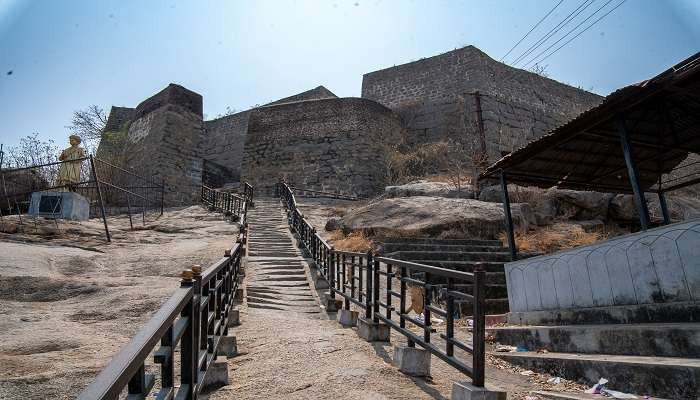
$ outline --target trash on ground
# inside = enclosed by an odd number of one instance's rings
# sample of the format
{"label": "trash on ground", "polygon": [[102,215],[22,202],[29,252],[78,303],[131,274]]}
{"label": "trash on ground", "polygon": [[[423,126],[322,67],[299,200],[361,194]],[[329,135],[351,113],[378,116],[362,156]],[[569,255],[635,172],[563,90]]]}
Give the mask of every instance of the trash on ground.
{"label": "trash on ground", "polygon": [[601,391],[606,383],[608,383],[608,380],[604,378],[600,378],[599,382],[594,385],[590,388],[585,391],[585,393],[594,394],[601,394]]}
{"label": "trash on ground", "polygon": [[608,395],[616,399],[637,399],[637,396],[630,394],[622,392],[612,390],[603,388],[601,391],[602,394]]}
{"label": "trash on ground", "polygon": [[517,346],[516,351],[519,352],[527,352],[529,351],[527,347],[523,346]]}
{"label": "trash on ground", "polygon": [[537,350],[537,353],[542,353],[544,354],[549,353],[549,350],[545,349],[546,348],[542,348]]}
{"label": "trash on ground", "polygon": [[529,376],[534,374],[534,372],[530,370],[524,370],[526,371],[522,371],[520,374],[525,376]]}
{"label": "trash on ground", "polygon": [[495,351],[498,352],[513,352],[517,351],[517,347],[508,345],[497,345]]}
{"label": "trash on ground", "polygon": [[556,385],[561,383],[561,378],[559,377],[554,377],[549,379],[548,378],[548,382]]}
{"label": "trash on ground", "polygon": [[541,400],[541,398],[537,396],[525,396],[524,400]]}

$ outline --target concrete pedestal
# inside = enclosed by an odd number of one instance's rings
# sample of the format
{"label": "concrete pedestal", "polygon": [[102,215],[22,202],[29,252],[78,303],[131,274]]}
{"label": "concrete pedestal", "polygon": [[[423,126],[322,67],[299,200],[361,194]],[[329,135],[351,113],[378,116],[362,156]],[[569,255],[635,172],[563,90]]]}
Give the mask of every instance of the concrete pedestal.
{"label": "concrete pedestal", "polygon": [[243,288],[237,288],[234,293],[234,297],[233,298],[234,302],[238,302],[238,303],[242,302],[243,298]]}
{"label": "concrete pedestal", "polygon": [[237,353],[237,342],[235,336],[223,336],[220,340],[218,351],[220,355],[225,356],[228,358],[236,357]]}
{"label": "concrete pedestal", "polygon": [[424,377],[422,376],[430,376],[431,357],[431,353],[424,349],[414,347],[402,346],[394,346],[394,355],[393,362],[397,368],[406,375]]}
{"label": "concrete pedestal", "polygon": [[317,271],[312,271],[314,285],[317,290],[322,290],[327,289],[330,287],[328,281]]}
{"label": "concrete pedestal", "polygon": [[32,193],[29,210],[29,215],[51,218],[84,221],[89,219],[90,211],[90,205],[88,200],[80,194],[73,192],[61,192],[44,191]]}
{"label": "concrete pedestal", "polygon": [[212,363],[206,374],[203,384],[203,390],[206,391],[212,390],[219,387],[224,386],[229,384],[228,367],[228,363],[226,357],[222,357],[220,356]]}
{"label": "concrete pedestal", "polygon": [[373,342],[377,341],[382,342],[390,342],[390,328],[388,325],[380,323],[376,323],[369,319],[363,318],[359,318],[357,322],[358,331],[358,335],[365,340],[369,342]]}
{"label": "concrete pedestal", "polygon": [[336,312],[342,308],[342,301],[337,299],[332,298],[330,292],[326,292],[324,293],[325,303],[324,301],[325,308],[327,312]]}
{"label": "concrete pedestal", "polygon": [[228,323],[228,327],[234,327],[240,325],[240,313],[238,309],[231,309],[229,312]]}
{"label": "concrete pedestal", "polygon": [[344,327],[352,327],[357,326],[357,322],[359,313],[356,311],[342,309],[339,310],[337,318],[340,324]]}
{"label": "concrete pedestal", "polygon": [[489,390],[484,387],[477,387],[468,382],[455,382],[452,387],[451,400],[507,400],[507,392]]}

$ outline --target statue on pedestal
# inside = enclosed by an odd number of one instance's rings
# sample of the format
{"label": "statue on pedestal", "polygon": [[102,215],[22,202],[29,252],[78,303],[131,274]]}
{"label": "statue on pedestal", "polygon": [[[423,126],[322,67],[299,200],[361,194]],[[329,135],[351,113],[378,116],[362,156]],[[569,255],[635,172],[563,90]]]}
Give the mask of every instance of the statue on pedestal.
{"label": "statue on pedestal", "polygon": [[79,146],[81,142],[81,138],[76,135],[72,135],[69,137],[70,147],[62,151],[59,157],[59,161],[64,161],[60,165],[58,172],[57,186],[63,186],[60,190],[64,190],[72,191],[74,185],[81,181],[81,169],[82,159],[86,157],[85,150]]}

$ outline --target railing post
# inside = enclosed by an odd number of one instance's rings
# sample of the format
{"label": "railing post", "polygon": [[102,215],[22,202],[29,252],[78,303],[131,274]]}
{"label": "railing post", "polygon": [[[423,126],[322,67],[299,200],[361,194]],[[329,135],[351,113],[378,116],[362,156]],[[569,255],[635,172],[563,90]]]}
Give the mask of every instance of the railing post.
{"label": "railing post", "polygon": [[485,272],[483,263],[477,263],[474,268],[474,287],[473,291],[474,301],[474,308],[473,313],[474,317],[473,336],[473,385],[483,387],[485,378]]}
{"label": "railing post", "polygon": [[454,289],[453,280],[452,278],[447,278],[447,284],[446,309],[446,353],[449,357],[454,355],[454,345],[452,342],[454,335],[454,298],[448,293]]}
{"label": "railing post", "polygon": [[[193,331],[194,325],[193,320],[196,316],[194,312],[194,304],[197,299],[193,295],[192,297],[181,313],[181,317],[188,319],[187,325],[181,338],[181,386],[180,390],[187,390],[185,398],[189,400],[196,398],[197,389],[196,385],[197,383],[195,370],[198,357],[198,352],[196,351],[195,336]],[[192,288],[194,283],[192,270],[185,270],[182,274],[181,287],[188,287]]]}
{"label": "railing post", "polygon": [[335,274],[335,251],[333,246],[328,253],[329,264],[328,277],[330,291],[330,295],[331,299],[335,299],[336,296],[335,291],[336,290],[335,283],[336,279]]}
{"label": "railing post", "polygon": [[380,270],[380,261],[373,257],[373,267],[372,292],[373,316],[373,323],[379,323],[379,318],[378,316],[380,311],[379,308],[380,276],[379,272]]}
{"label": "railing post", "polygon": [[164,212],[164,196],[165,182],[163,177],[161,180],[161,184],[160,203],[160,215],[162,216]]}
{"label": "railing post", "polygon": [[372,318],[372,285],[373,255],[369,250],[367,254],[366,265],[366,273],[365,296],[365,316],[368,320]]}
{"label": "railing post", "polygon": [[201,342],[202,341],[201,336],[201,307],[202,295],[201,274],[202,270],[201,266],[196,264],[192,266],[193,284],[193,310],[192,327],[194,347],[195,349],[193,361],[194,361],[193,376],[195,382],[199,382],[199,375],[200,365],[198,365],[199,361],[199,354],[202,347]]}

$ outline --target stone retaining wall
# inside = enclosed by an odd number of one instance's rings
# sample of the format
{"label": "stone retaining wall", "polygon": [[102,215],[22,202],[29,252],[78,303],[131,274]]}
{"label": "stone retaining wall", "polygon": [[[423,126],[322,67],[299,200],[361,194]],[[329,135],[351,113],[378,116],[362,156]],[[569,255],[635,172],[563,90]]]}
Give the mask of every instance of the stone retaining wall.
{"label": "stone retaining wall", "polygon": [[360,196],[375,194],[383,189],[386,170],[384,155],[384,144],[394,142],[402,133],[400,119],[390,110],[370,100],[355,98],[342,98],[299,102],[259,108],[251,112],[243,160],[242,180],[250,182],[256,189],[256,193],[271,193],[276,182],[281,178],[286,179],[290,184],[311,189]]}

